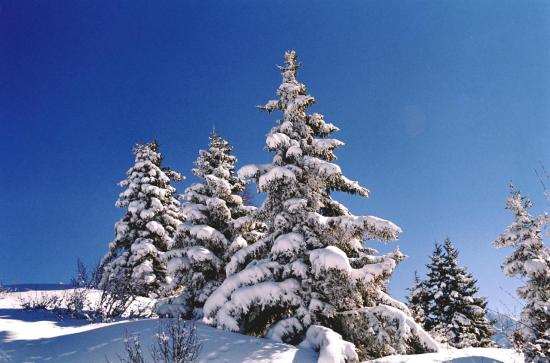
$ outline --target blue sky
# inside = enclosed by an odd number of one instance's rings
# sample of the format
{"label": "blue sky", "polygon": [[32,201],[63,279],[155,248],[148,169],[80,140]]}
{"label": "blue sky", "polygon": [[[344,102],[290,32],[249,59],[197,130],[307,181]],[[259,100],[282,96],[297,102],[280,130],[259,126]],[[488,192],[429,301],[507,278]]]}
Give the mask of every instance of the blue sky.
{"label": "blue sky", "polygon": [[380,249],[399,247],[410,256],[395,272],[390,286],[395,296],[402,297],[415,269],[422,271],[435,242],[450,236],[460,250],[460,260],[478,279],[482,294],[488,295],[492,307],[514,306],[510,293],[517,284],[503,277],[498,267],[508,251],[495,251],[490,243],[512,221],[504,206],[510,179],[535,201],[535,212],[549,209],[534,171],[542,163],[550,169],[550,3],[543,1],[400,1],[294,2],[280,1],[258,2],[234,0],[230,1],[115,2],[31,1],[3,1],[0,7],[0,206],[0,280],[5,283],[68,281],[77,256],[91,263],[104,254],[113,235],[113,224],[124,213],[113,206],[120,191],[116,184],[132,164],[132,145],[158,137],[167,164],[190,178],[176,186],[180,192],[193,180],[190,171],[198,149],[205,146],[212,126],[233,143],[241,164],[269,161],[270,155],[263,150],[265,136],[278,116],[259,113],[254,106],[273,98],[281,78],[274,66],[281,63],[284,50],[295,49],[303,63],[299,78],[318,101],[312,109],[342,129],[336,136],[347,144],[337,154],[344,173],[372,190],[370,199],[341,197],[355,214],[372,214],[392,220],[405,230],[400,241]]}

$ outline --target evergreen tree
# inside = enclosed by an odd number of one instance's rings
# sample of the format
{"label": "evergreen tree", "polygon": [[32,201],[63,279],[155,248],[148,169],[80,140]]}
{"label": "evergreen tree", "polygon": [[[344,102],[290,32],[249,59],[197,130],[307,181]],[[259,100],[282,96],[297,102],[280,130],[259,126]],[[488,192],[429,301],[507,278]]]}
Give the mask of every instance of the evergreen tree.
{"label": "evergreen tree", "polygon": [[159,144],[155,141],[148,144],[139,144],[134,148],[135,162],[134,166],[128,170],[126,179],[118,184],[126,188],[119,196],[115,206],[128,209],[123,218],[115,224],[115,240],[110,243],[109,251],[103,259],[101,265],[103,272],[100,285],[108,290],[112,287],[121,288],[121,284],[126,286],[128,291],[136,295],[156,297],[163,294],[162,288],[166,281],[166,270],[165,253],[171,246],[173,236],[178,226],[183,220],[175,189],[170,182],[183,180],[181,174],[162,166],[162,157],[159,151]]}
{"label": "evergreen tree", "polygon": [[450,303],[445,314],[450,317],[450,324],[447,325],[447,341],[451,345],[458,348],[471,347],[486,347],[494,345],[490,338],[494,333],[491,321],[486,318],[486,309],[487,303],[486,298],[475,296],[478,292],[477,281],[466,269],[458,265],[458,250],[455,248],[450,239],[446,239],[444,246],[445,251],[444,262],[448,278],[446,290],[450,292],[448,298]]}
{"label": "evergreen tree", "polygon": [[417,271],[414,271],[414,283],[413,287],[408,289],[409,293],[407,297],[407,304],[415,321],[425,327],[429,307],[430,297],[429,292],[426,287],[426,283],[419,278]]}
{"label": "evergreen tree", "polygon": [[476,285],[477,281],[462,267],[458,265],[458,251],[454,246],[450,239],[446,239],[443,248],[437,244],[431,257],[431,263],[427,265],[430,270],[426,284],[429,292],[429,304],[425,327],[429,331],[440,340],[458,348],[473,347],[487,347],[493,345],[491,338],[493,334],[492,322],[486,318],[486,298],[475,296],[479,290]]}
{"label": "evergreen tree", "polygon": [[511,247],[515,249],[513,253],[505,259],[501,269],[507,276],[525,279],[525,285],[517,289],[518,296],[526,301],[520,316],[519,328],[515,333],[513,338],[515,346],[524,352],[526,361],[533,362],[550,362],[550,249],[543,244],[541,227],[549,222],[549,217],[545,214],[535,218],[530,215],[528,210],[532,207],[531,201],[512,188],[511,195],[507,201],[507,208],[514,213],[514,222],[508,227],[506,232],[498,237],[494,243],[497,248]]}
{"label": "evergreen tree", "polygon": [[[411,317],[407,307],[386,294],[386,282],[398,262],[405,257],[397,250],[382,256],[362,244],[366,240],[378,239],[386,242],[396,239],[400,229],[393,223],[376,217],[352,215],[345,206],[332,198],[332,191],[340,191],[367,197],[368,190],[343,175],[339,166],[331,162],[336,159],[334,149],[343,145],[341,141],[327,137],[338,128],[324,120],[319,113],[307,114],[307,108],[314,103],[314,98],[307,94],[305,86],[295,79],[299,65],[294,51],[285,53],[285,65],[280,68],[283,80],[278,89],[278,99],[270,101],[260,109],[268,111],[282,111],[282,118],[266,137],[266,148],[274,154],[272,163],[265,165],[249,165],[240,170],[241,175],[254,178],[260,191],[266,193],[266,198],[259,210],[259,214],[269,227],[265,237],[235,254],[228,266],[232,273],[210,297],[204,306],[205,320],[218,327],[287,342],[296,343],[322,332],[327,336],[333,334],[332,329],[354,344],[363,356],[378,356],[396,353],[408,353],[436,349],[436,344]],[[342,353],[349,361],[357,358],[350,343],[346,343]]]}
{"label": "evergreen tree", "polygon": [[445,305],[439,305],[435,303],[435,299],[441,297],[446,286],[445,279],[445,273],[443,253],[443,249],[440,244],[436,243],[434,247],[434,251],[430,257],[431,262],[426,265],[428,269],[427,279],[425,283],[425,288],[428,295],[428,304],[423,326],[428,331],[432,331],[437,327],[444,325],[446,321],[444,316],[445,312],[444,309]]}
{"label": "evergreen tree", "polygon": [[224,281],[226,274],[226,264],[235,252],[255,241],[262,235],[263,225],[254,218],[255,207],[244,205],[241,195],[245,189],[246,185],[243,179],[235,175],[236,158],[231,154],[232,148],[229,143],[213,131],[210,137],[208,149],[200,151],[193,173],[202,180],[186,189],[184,195],[185,203],[182,208],[183,214],[188,222],[180,225],[174,239],[174,246],[168,254],[168,270],[171,277],[171,285],[181,293],[178,297],[158,307],[159,314],[177,316],[190,316],[193,311],[202,307],[206,298]]}

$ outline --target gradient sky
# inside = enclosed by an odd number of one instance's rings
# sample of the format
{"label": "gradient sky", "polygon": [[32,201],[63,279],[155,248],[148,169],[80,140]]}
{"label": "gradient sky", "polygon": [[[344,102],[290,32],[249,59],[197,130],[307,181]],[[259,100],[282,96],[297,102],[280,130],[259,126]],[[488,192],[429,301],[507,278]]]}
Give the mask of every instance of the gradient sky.
{"label": "gradient sky", "polygon": [[180,192],[192,181],[190,170],[199,148],[205,147],[212,126],[233,143],[240,164],[269,161],[271,156],[263,150],[265,135],[279,116],[259,113],[254,106],[274,97],[281,78],[275,67],[286,49],[295,49],[303,63],[299,78],[318,101],[312,109],[342,129],[336,136],[347,144],[337,154],[344,173],[372,190],[370,199],[341,197],[354,213],[375,215],[392,220],[404,229],[400,242],[381,247],[382,252],[397,245],[410,257],[395,271],[390,286],[394,295],[402,298],[415,270],[423,271],[434,242],[450,237],[460,250],[460,261],[478,278],[481,293],[489,297],[491,306],[505,311],[517,304],[510,295],[517,283],[504,277],[498,268],[507,251],[495,251],[490,243],[513,220],[504,207],[510,179],[535,201],[534,213],[549,209],[534,170],[542,163],[550,168],[550,3],[546,1],[371,1],[342,2],[266,1],[177,1],[157,3],[146,1],[36,1],[2,0],[0,6],[0,280],[4,283],[68,281],[78,256],[90,264],[104,254],[113,235],[113,225],[125,212],[113,206],[121,189],[116,185],[131,165],[133,144],[158,138],[167,165],[189,176],[176,186]]}

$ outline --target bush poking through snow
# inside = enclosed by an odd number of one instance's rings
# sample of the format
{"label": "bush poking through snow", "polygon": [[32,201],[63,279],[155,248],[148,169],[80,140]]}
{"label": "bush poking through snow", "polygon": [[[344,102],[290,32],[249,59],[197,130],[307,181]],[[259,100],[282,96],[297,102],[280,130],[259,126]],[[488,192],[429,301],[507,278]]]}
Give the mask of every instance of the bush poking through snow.
{"label": "bush poking through snow", "polygon": [[145,363],[145,361],[141,344],[141,340],[139,335],[130,336],[127,331],[124,336],[124,343],[126,354],[126,358],[120,358],[119,356],[121,362],[126,363]]}
{"label": "bush poking through snow", "polygon": [[33,296],[24,297],[20,297],[19,300],[21,307],[26,310],[39,310],[50,311],[57,315],[60,318],[68,317],[78,319],[93,320],[94,315],[88,298],[89,290],[90,289],[82,288],[66,290],[61,294],[49,294],[46,292],[37,293]]}
{"label": "bush poking through snow", "polygon": [[187,321],[176,318],[168,321],[160,323],[156,337],[156,343],[152,349],[153,361],[156,363],[189,363],[196,362],[201,349],[201,344],[198,338],[197,333],[196,325],[194,321]]}
{"label": "bush poking through snow", "polygon": [[[183,320],[177,318],[159,322],[158,330],[155,336],[155,339],[150,351],[153,363],[196,363],[202,346],[198,338],[196,328],[195,322]],[[126,331],[124,338],[124,344],[126,353],[126,357],[118,357],[122,363],[144,363],[148,362],[144,356],[140,336],[138,335],[129,336]]]}
{"label": "bush poking through snow", "polygon": [[126,313],[132,303],[136,300],[136,296],[126,283],[114,284],[112,282],[107,286],[103,285],[104,289],[102,290],[100,299],[95,309],[96,318],[102,321],[108,321],[114,318],[119,317]]}
{"label": "bush poking through snow", "polygon": [[42,291],[39,296],[39,293],[35,293],[34,297],[30,296],[25,298],[20,296],[19,301],[22,308],[26,310],[46,310],[50,311],[60,307],[61,297],[56,294],[48,294]]}
{"label": "bush poking through snow", "polygon": [[76,288],[90,287],[92,283],[92,277],[89,275],[87,266],[83,262],[80,258],[77,258],[76,265],[76,271],[75,275],[71,279],[71,285]]}
{"label": "bush poking through snow", "polygon": [[0,298],[3,298],[6,294],[10,292],[10,289],[6,288],[1,282],[0,284]]}

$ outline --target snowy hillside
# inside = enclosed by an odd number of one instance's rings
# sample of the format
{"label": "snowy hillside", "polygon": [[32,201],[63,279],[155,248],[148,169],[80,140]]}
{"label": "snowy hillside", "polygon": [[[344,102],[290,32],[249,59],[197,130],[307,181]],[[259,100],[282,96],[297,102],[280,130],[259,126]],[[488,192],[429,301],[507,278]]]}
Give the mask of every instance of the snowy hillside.
{"label": "snowy hillside", "polygon": [[[140,334],[144,348],[150,347],[158,324],[157,319],[150,319],[104,323],[89,324],[82,320],[66,319],[61,320],[52,312],[30,311],[21,309],[19,298],[43,292],[39,291],[7,293],[0,300],[0,362],[80,362],[84,363],[97,362],[105,362],[107,357],[113,362],[119,362],[117,354],[123,356],[123,337],[126,331],[130,334]],[[315,362],[318,354],[310,349],[302,349],[265,339],[260,339],[220,330],[199,324],[198,333],[203,346],[200,358],[200,362],[294,362],[298,363]],[[53,294],[58,292],[48,290],[47,294]]]}
{"label": "snowy hillside", "polygon": [[514,363],[524,362],[523,356],[510,349],[490,348],[466,348],[464,349],[445,349],[438,353],[431,353],[416,355],[399,356],[399,355],[386,357],[371,361],[374,363],[399,363],[403,362],[412,363],[435,362],[447,362],[474,363],[478,362],[489,363],[497,362]]}
{"label": "snowy hillside", "polygon": [[[88,323],[83,320],[60,318],[51,312],[23,310],[21,306],[21,299],[30,298],[34,296],[61,294],[60,289],[47,291],[23,291],[6,293],[0,296],[0,362],[81,362],[85,363],[105,362],[107,357],[112,362],[119,362],[118,355],[124,356],[123,337],[126,331],[130,334],[140,334],[144,348],[150,347],[158,325],[158,319],[128,320],[111,323]],[[303,348],[216,329],[199,323],[198,334],[203,346],[199,362],[281,362],[306,363],[317,362],[318,353],[308,348]],[[443,350],[439,353],[418,355],[386,357],[373,362],[489,362],[522,362],[521,357],[509,349],[479,348],[460,350]]]}

